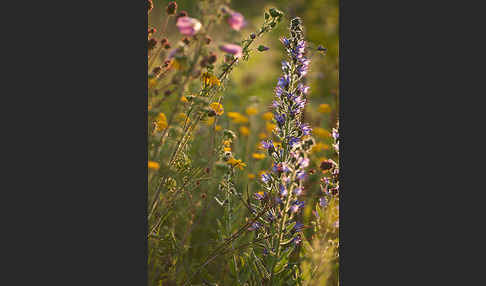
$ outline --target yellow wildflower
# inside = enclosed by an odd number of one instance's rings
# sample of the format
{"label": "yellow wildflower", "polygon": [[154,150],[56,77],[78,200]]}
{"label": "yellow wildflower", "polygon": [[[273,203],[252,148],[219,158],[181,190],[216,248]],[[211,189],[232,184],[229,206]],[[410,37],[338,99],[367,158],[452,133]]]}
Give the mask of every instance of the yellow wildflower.
{"label": "yellow wildflower", "polygon": [[260,177],[267,172],[264,171],[260,171],[258,174],[259,178]]}
{"label": "yellow wildflower", "polygon": [[149,111],[153,108],[152,107],[149,103],[148,107],[148,111]]}
{"label": "yellow wildflower", "polygon": [[321,142],[319,142],[313,146],[311,150],[311,152],[319,152],[324,150],[328,150],[330,147],[330,146]]}
{"label": "yellow wildflower", "polygon": [[261,153],[253,153],[252,156],[254,159],[260,160],[265,158],[266,157],[265,154]]}
{"label": "yellow wildflower", "polygon": [[267,134],[266,134],[262,132],[260,133],[259,134],[259,139],[263,139],[262,140],[266,138],[267,138]]}
{"label": "yellow wildflower", "polygon": [[209,105],[212,110],[216,113],[216,115],[220,116],[221,115],[224,113],[224,109],[222,105],[221,104],[217,102],[214,102]]}
{"label": "yellow wildflower", "polygon": [[276,127],[276,124],[271,123],[267,122],[266,123],[266,128],[267,132],[271,133]]}
{"label": "yellow wildflower", "polygon": [[225,147],[222,149],[226,152],[231,152],[231,148],[229,147]]}
{"label": "yellow wildflower", "polygon": [[258,111],[257,110],[255,107],[248,107],[247,109],[246,107],[246,111],[245,109],[247,115],[249,115],[249,116],[257,114]]}
{"label": "yellow wildflower", "polygon": [[148,168],[154,170],[158,170],[160,168],[160,164],[156,162],[152,161],[148,161]]}
{"label": "yellow wildflower", "polygon": [[331,136],[330,132],[323,128],[319,127],[315,128],[314,127],[313,133],[317,136],[323,138],[327,138]]}
{"label": "yellow wildflower", "polygon": [[186,97],[184,96],[181,97],[181,102],[187,103],[188,101]]}
{"label": "yellow wildflower", "polygon": [[218,78],[212,74],[206,72],[202,74],[201,79],[206,86],[216,86],[214,85],[220,86],[220,82]]}
{"label": "yellow wildflower", "polygon": [[229,164],[233,166],[233,167],[237,167],[241,170],[242,170],[247,166],[246,164],[242,162],[243,161],[239,159],[235,159],[232,157],[226,162]]}
{"label": "yellow wildflower", "polygon": [[148,80],[148,85],[150,89],[152,89],[156,87],[158,82],[156,78],[153,78]]}
{"label": "yellow wildflower", "polygon": [[329,104],[320,104],[318,110],[320,111],[318,112],[325,113],[329,113],[331,110],[331,108]]}
{"label": "yellow wildflower", "polygon": [[281,148],[282,144],[281,142],[274,142],[274,146],[277,148]]}
{"label": "yellow wildflower", "polygon": [[232,142],[229,140],[225,140],[224,142],[223,140],[223,145],[226,147],[230,147],[230,146]]}
{"label": "yellow wildflower", "polygon": [[223,128],[219,125],[216,125],[215,127],[215,131],[221,131],[222,129]]}
{"label": "yellow wildflower", "polygon": [[240,130],[240,133],[244,136],[248,136],[250,132],[249,128],[245,126],[241,126],[239,130]]}
{"label": "yellow wildflower", "polygon": [[204,122],[209,126],[210,126],[214,123],[215,119],[214,117],[207,117],[206,121]]}
{"label": "yellow wildflower", "polygon": [[185,113],[179,113],[176,115],[176,119],[178,122],[185,123],[186,119],[187,119],[188,124],[190,121],[189,117],[188,119]]}
{"label": "yellow wildflower", "polygon": [[271,121],[272,120],[274,116],[272,112],[265,112],[264,114],[263,112],[262,118],[267,121]]}
{"label": "yellow wildflower", "polygon": [[237,124],[242,123],[246,123],[248,122],[248,118],[245,116],[237,112],[228,112],[228,117],[233,120],[233,122]]}
{"label": "yellow wildflower", "polygon": [[250,173],[246,176],[248,176],[248,179],[253,179],[257,176],[254,175],[256,174]]}
{"label": "yellow wildflower", "polygon": [[167,126],[168,126],[166,117],[164,113],[159,113],[157,116],[155,123],[156,127],[156,130],[160,132],[167,128]]}

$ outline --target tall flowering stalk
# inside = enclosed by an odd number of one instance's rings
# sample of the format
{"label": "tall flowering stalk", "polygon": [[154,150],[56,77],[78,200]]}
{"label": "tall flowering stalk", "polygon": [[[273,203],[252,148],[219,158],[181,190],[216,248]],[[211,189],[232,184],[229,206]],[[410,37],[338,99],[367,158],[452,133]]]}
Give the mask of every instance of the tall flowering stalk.
{"label": "tall flowering stalk", "polygon": [[281,62],[283,74],[279,79],[275,91],[276,98],[273,103],[274,115],[276,126],[273,134],[282,142],[281,147],[276,147],[270,139],[261,143],[273,160],[273,170],[262,175],[263,187],[267,193],[255,195],[261,200],[269,194],[274,204],[265,221],[267,227],[262,228],[261,232],[268,232],[272,235],[269,243],[270,249],[264,248],[269,275],[270,285],[282,285],[283,281],[294,280],[299,280],[298,269],[298,263],[290,263],[292,253],[302,240],[302,234],[303,224],[296,219],[298,215],[304,206],[304,202],[298,200],[303,191],[303,183],[307,175],[305,170],[309,163],[308,152],[314,144],[314,140],[310,135],[311,131],[310,126],[301,122],[304,107],[306,103],[306,95],[309,89],[302,82],[307,73],[310,61],[305,55],[306,42],[303,37],[302,20],[298,18],[293,18],[290,24],[290,38],[282,37],[281,41],[288,54],[288,59]]}

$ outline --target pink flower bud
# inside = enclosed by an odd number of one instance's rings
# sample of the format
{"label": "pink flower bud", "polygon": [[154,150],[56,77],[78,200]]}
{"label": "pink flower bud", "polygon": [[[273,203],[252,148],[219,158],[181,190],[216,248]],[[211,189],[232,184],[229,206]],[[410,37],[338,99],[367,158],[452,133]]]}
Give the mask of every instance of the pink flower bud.
{"label": "pink flower bud", "polygon": [[231,28],[237,31],[241,30],[240,29],[246,25],[246,21],[244,19],[243,15],[237,12],[232,12],[231,11],[230,16],[227,20],[228,24],[232,27]]}
{"label": "pink flower bud", "polygon": [[221,51],[234,55],[237,58],[242,56],[242,49],[239,45],[231,44],[226,44],[219,47]]}

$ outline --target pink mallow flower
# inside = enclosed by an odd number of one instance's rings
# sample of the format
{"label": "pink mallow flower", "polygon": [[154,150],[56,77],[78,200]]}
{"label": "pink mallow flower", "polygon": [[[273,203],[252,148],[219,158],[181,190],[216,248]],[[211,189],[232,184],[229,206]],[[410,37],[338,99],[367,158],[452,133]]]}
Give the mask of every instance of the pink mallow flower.
{"label": "pink mallow flower", "polygon": [[229,16],[227,20],[228,23],[231,27],[233,29],[237,31],[238,31],[247,24],[246,23],[246,22],[242,14],[241,14],[237,12],[230,12]]}
{"label": "pink mallow flower", "polygon": [[192,36],[196,34],[201,28],[202,26],[200,22],[196,19],[185,16],[183,17],[178,18],[176,25],[178,28],[180,33],[187,36]]}
{"label": "pink mallow flower", "polygon": [[220,50],[222,51],[233,55],[237,58],[242,56],[242,49],[239,45],[231,44],[227,44],[220,46]]}

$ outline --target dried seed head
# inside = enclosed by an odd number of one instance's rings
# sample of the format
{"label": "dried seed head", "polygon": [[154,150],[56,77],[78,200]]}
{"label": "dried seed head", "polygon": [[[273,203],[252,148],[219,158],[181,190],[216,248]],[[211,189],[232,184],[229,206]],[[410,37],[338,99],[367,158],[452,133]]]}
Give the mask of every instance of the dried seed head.
{"label": "dried seed head", "polygon": [[320,165],[320,169],[323,171],[326,171],[332,168],[333,166],[333,165],[332,161],[328,160],[323,160],[325,161],[322,161]]}
{"label": "dried seed head", "polygon": [[152,72],[154,76],[158,76],[161,72],[162,71],[162,67],[158,66],[154,68]]}
{"label": "dried seed head", "polygon": [[172,48],[171,47],[170,43],[166,43],[164,46],[164,49],[168,50],[168,49]]}
{"label": "dried seed head", "polygon": [[217,57],[215,53],[211,52],[207,59],[210,64],[214,64],[217,60]]}
{"label": "dried seed head", "polygon": [[189,38],[185,37],[182,41],[185,45],[189,45],[190,41]]}
{"label": "dried seed head", "polygon": [[202,193],[201,196],[202,199],[205,199],[206,197],[206,193]]}
{"label": "dried seed head", "polygon": [[157,44],[157,40],[153,38],[149,40],[148,41],[148,49],[149,51],[155,48]]}
{"label": "dried seed head", "polygon": [[168,43],[168,39],[167,38],[163,38],[160,40],[160,44],[163,46]]}
{"label": "dried seed head", "polygon": [[153,8],[154,6],[152,0],[147,0],[146,4],[148,9],[148,13],[150,13],[150,12]]}
{"label": "dried seed head", "polygon": [[170,1],[172,2],[169,2],[167,6],[166,11],[168,15],[174,15],[176,13],[177,9],[177,3],[174,1]]}
{"label": "dried seed head", "polygon": [[164,93],[165,96],[170,96],[172,93],[172,91],[170,90],[166,90]]}
{"label": "dried seed head", "polygon": [[206,36],[205,39],[205,44],[208,45],[211,43],[212,39],[210,36]]}

